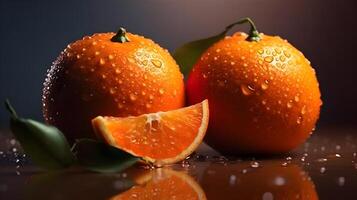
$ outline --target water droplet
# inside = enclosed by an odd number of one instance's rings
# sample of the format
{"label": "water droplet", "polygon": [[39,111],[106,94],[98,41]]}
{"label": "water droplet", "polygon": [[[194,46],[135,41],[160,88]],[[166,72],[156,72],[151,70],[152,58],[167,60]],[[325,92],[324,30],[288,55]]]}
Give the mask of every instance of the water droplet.
{"label": "water droplet", "polygon": [[301,110],[301,114],[304,115],[306,112],[306,106],[304,105]]}
{"label": "water droplet", "polygon": [[320,169],[320,173],[325,173],[326,169],[325,167],[321,167]]}
{"label": "water droplet", "polygon": [[216,49],[216,51],[218,54],[221,50],[222,49]]}
{"label": "water droplet", "polygon": [[118,107],[119,109],[123,108],[124,105],[122,103],[118,103]]}
{"label": "water droplet", "polygon": [[96,51],[95,54],[97,56],[101,53],[98,51]]}
{"label": "water droplet", "polygon": [[110,54],[108,56],[109,61],[110,60],[114,59],[114,56]]}
{"label": "water droplet", "polygon": [[202,76],[205,80],[207,77],[207,75],[206,74],[202,74]]}
{"label": "water droplet", "polygon": [[134,59],[129,57],[129,58],[126,59],[131,63],[135,63],[135,60]]}
{"label": "water droplet", "polygon": [[290,157],[286,157],[286,159],[287,161],[291,161],[292,159],[292,157],[288,156]]}
{"label": "water droplet", "polygon": [[217,60],[219,58],[215,57],[214,56],[214,60]]}
{"label": "water droplet", "polygon": [[154,96],[153,95],[149,95],[149,99],[152,100],[154,99]]}
{"label": "water droplet", "polygon": [[250,166],[253,168],[258,168],[259,167],[259,163],[256,161],[252,161],[254,162],[251,162]]}
{"label": "water droplet", "polygon": [[317,162],[326,162],[328,160],[325,158],[321,158],[317,159]]}
{"label": "water droplet", "polygon": [[255,91],[253,87],[249,85],[242,84],[241,86],[241,90],[244,95],[247,96],[248,96],[254,93],[254,91]]}
{"label": "water droplet", "polygon": [[286,58],[284,55],[281,55],[279,58],[279,59],[281,62],[285,62]]}
{"label": "water droplet", "polygon": [[162,88],[160,88],[159,91],[160,94],[164,94],[164,89]]}
{"label": "water droplet", "polygon": [[287,162],[283,162],[281,165],[281,166],[285,167],[289,164]]}
{"label": "water droplet", "polygon": [[236,181],[236,178],[238,178],[234,175],[230,175],[229,180],[229,184],[232,185],[230,186],[235,185]]}
{"label": "water droplet", "polygon": [[86,50],[86,48],[82,48],[82,51],[85,52]]}
{"label": "water droplet", "polygon": [[152,59],[151,62],[155,67],[160,68],[162,66],[162,62],[160,60],[156,59]]}
{"label": "water droplet", "polygon": [[296,102],[299,102],[299,96],[296,95],[294,98],[295,103]]}
{"label": "water droplet", "polygon": [[264,58],[264,61],[270,63],[272,62],[274,58],[272,56],[268,56]]}
{"label": "water droplet", "polygon": [[297,119],[296,123],[299,124],[303,123],[302,122],[302,117],[300,115]]}
{"label": "water droplet", "polygon": [[97,45],[97,43],[98,42],[94,41],[92,43],[93,46]]}
{"label": "water droplet", "polygon": [[274,200],[274,197],[272,193],[270,192],[265,192],[262,196],[262,200]]}
{"label": "water droplet", "polygon": [[291,101],[290,100],[287,104],[287,108],[292,108],[293,105]]}
{"label": "water droplet", "polygon": [[262,90],[264,90],[268,89],[269,84],[268,86],[269,83],[268,80],[265,80],[261,85]]}
{"label": "water droplet", "polygon": [[115,94],[116,92],[117,91],[113,88],[110,88],[110,92],[111,94]]}
{"label": "water droplet", "polygon": [[339,177],[337,182],[339,186],[344,186],[345,182],[345,177]]}
{"label": "water droplet", "polygon": [[262,103],[264,105],[266,105],[267,101],[266,103],[266,100],[262,100],[261,104]]}
{"label": "water droplet", "polygon": [[288,51],[284,50],[283,52],[286,57],[289,58],[290,58],[291,55]]}
{"label": "water droplet", "polygon": [[243,169],[242,172],[244,174],[246,174],[248,170],[247,169]]}
{"label": "water droplet", "polygon": [[259,49],[258,52],[259,54],[263,54],[264,52],[264,50],[263,49]]}
{"label": "water droplet", "polygon": [[281,52],[281,49],[277,48],[275,48],[274,51],[278,54],[282,53]]}
{"label": "water droplet", "polygon": [[235,62],[234,62],[229,63],[233,66],[234,64],[235,66]]}
{"label": "water droplet", "polygon": [[280,186],[281,186],[285,185],[286,181],[285,178],[281,177],[282,176],[277,176],[274,180],[275,185]]}
{"label": "water droplet", "polygon": [[145,104],[146,108],[151,108],[151,104],[147,103],[146,102],[146,106]]}
{"label": "water droplet", "polygon": [[131,101],[135,101],[137,98],[137,96],[135,94],[131,93],[130,95],[130,99]]}
{"label": "water droplet", "polygon": [[106,79],[106,75],[104,74],[101,75],[102,79]]}
{"label": "water droplet", "polygon": [[81,57],[80,53],[79,55],[78,53],[76,56],[77,59],[80,59]]}
{"label": "water droplet", "polygon": [[104,65],[105,64],[105,60],[102,58],[100,58],[100,65]]}

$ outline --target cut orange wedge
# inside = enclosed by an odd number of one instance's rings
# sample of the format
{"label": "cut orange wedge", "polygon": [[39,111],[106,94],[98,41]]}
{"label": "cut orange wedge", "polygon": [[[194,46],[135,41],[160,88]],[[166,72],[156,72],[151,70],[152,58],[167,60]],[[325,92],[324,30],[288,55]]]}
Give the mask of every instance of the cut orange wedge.
{"label": "cut orange wedge", "polygon": [[144,182],[138,185],[134,186],[127,191],[110,198],[110,200],[127,200],[131,199],[150,200],[165,200],[169,199],[184,200],[206,200],[205,194],[203,190],[200,186],[192,177],[187,174],[183,172],[176,171],[163,168],[159,168],[146,174],[140,178],[145,180]]}
{"label": "cut orange wedge", "polygon": [[128,117],[124,118],[118,117],[106,117],[98,116],[92,120],[92,124],[96,133],[101,137],[109,144],[125,151],[135,156],[141,157],[145,160],[152,163],[157,166],[174,163],[183,160],[195,150],[202,141],[207,129],[209,118],[208,100],[205,100],[200,103],[187,107],[171,111],[146,114],[135,117]]}

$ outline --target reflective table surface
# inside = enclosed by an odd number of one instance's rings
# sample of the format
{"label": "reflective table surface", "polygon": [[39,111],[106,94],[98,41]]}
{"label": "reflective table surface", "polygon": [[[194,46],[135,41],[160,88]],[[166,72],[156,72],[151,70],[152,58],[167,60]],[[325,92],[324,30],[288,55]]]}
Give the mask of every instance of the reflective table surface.
{"label": "reflective table surface", "polygon": [[183,162],[161,168],[154,168],[140,163],[120,173],[104,174],[91,172],[78,168],[73,168],[63,171],[50,172],[39,169],[32,165],[27,156],[22,153],[17,143],[7,131],[2,130],[0,137],[0,199],[117,199],[151,199],[155,200],[166,199],[180,200],[187,199],[207,199],[211,200],[230,199],[242,199],[246,200],[255,199],[271,200],[290,199],[357,199],[357,128],[325,128],[316,130],[307,142],[294,151],[288,154],[270,157],[226,157],[219,154],[204,144],[196,152]]}

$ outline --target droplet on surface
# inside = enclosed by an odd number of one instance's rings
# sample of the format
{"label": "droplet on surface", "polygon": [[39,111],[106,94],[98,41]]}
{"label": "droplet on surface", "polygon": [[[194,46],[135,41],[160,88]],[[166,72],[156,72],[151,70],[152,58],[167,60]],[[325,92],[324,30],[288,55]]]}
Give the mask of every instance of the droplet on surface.
{"label": "droplet on surface", "polygon": [[162,66],[162,62],[160,60],[156,59],[152,59],[151,61],[154,66],[158,68],[160,68]]}
{"label": "droplet on surface", "polygon": [[345,177],[339,177],[337,181],[338,185],[340,186],[344,186],[345,182]]}
{"label": "droplet on surface", "polygon": [[235,185],[236,181],[236,176],[234,175],[230,175],[229,180],[229,184],[231,185]]}
{"label": "droplet on surface", "polygon": [[105,60],[102,58],[100,58],[100,65],[104,65],[105,64]]}
{"label": "droplet on surface", "polygon": [[293,106],[291,101],[290,100],[287,104],[287,108],[291,108]]}
{"label": "droplet on surface", "polygon": [[298,116],[296,123],[299,124],[301,124],[303,119],[301,116]]}
{"label": "droplet on surface", "polygon": [[164,94],[164,89],[162,88],[160,88],[159,91],[160,94]]}
{"label": "droplet on surface", "polygon": [[320,173],[325,173],[326,169],[325,167],[321,167],[320,169]]}
{"label": "droplet on surface", "polygon": [[274,58],[272,56],[268,56],[264,58],[264,61],[270,63],[272,62]]}
{"label": "droplet on surface", "polygon": [[135,101],[137,98],[137,96],[135,94],[131,93],[130,95],[130,99],[131,101]]}
{"label": "droplet on surface", "polygon": [[268,80],[265,80],[261,85],[262,90],[264,90],[268,89],[269,85],[267,84],[269,83]]}
{"label": "droplet on surface", "polygon": [[275,185],[280,186],[285,185],[286,181],[285,178],[281,177],[282,176],[277,176],[274,180]]}
{"label": "droplet on surface", "polygon": [[243,95],[248,96],[254,93],[254,88],[249,85],[242,84],[241,86],[241,90],[243,94]]}
{"label": "droplet on surface", "polygon": [[108,57],[109,60],[111,60],[115,57],[113,55],[109,54]]}
{"label": "droplet on surface", "polygon": [[270,192],[265,192],[262,196],[262,200],[274,200],[274,197],[272,193]]}
{"label": "droplet on surface", "polygon": [[256,161],[252,161],[254,162],[251,162],[250,166],[253,168],[258,168],[259,167],[259,163]]}

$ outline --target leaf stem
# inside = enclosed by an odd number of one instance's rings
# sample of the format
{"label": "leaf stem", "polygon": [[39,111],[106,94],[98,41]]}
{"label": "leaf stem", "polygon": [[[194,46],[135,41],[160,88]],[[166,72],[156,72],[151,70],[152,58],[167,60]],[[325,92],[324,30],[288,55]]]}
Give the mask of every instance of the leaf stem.
{"label": "leaf stem", "polygon": [[118,43],[130,42],[129,38],[126,35],[126,30],[124,28],[120,27],[116,35],[114,35],[111,39],[112,42],[120,42]]}
{"label": "leaf stem", "polygon": [[250,24],[250,28],[249,35],[246,40],[249,41],[254,41],[256,42],[261,40],[261,38],[257,29],[253,21],[248,17],[244,18],[243,18],[238,21],[227,26],[224,32],[225,33],[226,33],[234,26],[240,24],[248,23]]}
{"label": "leaf stem", "polygon": [[5,101],[5,107],[9,112],[11,115],[11,117],[15,119],[19,117],[18,116],[15,110],[12,106],[9,100],[7,98]]}

